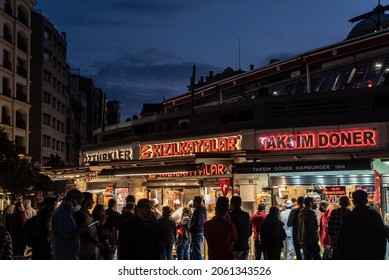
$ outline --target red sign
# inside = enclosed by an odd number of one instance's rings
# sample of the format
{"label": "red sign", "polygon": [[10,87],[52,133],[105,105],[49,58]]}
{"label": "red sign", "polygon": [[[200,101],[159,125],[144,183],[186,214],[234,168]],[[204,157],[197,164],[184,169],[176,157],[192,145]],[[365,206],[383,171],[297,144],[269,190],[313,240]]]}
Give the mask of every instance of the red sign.
{"label": "red sign", "polygon": [[338,196],[346,195],[346,190],[345,186],[333,186],[329,187],[325,187],[325,194],[326,196],[333,195],[340,195]]}
{"label": "red sign", "polygon": [[223,164],[214,164],[210,165],[205,165],[205,169],[199,169],[195,171],[191,171],[179,173],[167,174],[151,175],[148,177],[152,179],[155,178],[165,178],[184,177],[205,176],[215,176],[226,175],[229,173],[227,167]]}
{"label": "red sign", "polygon": [[141,153],[140,158],[144,159],[165,157],[180,156],[191,155],[196,153],[213,152],[236,151],[241,149],[241,136],[232,136],[215,138],[195,140],[168,143],[156,144],[143,145],[141,148]]}
{"label": "red sign", "polygon": [[219,179],[219,185],[221,189],[223,196],[227,196],[229,189],[230,183],[230,179],[228,178],[226,179]]}
{"label": "red sign", "polygon": [[279,134],[256,137],[259,145],[259,150],[267,151],[278,150],[292,150],[315,149],[353,148],[358,147],[377,146],[376,135],[376,131],[372,129],[348,129],[348,130],[303,132],[295,134]]}

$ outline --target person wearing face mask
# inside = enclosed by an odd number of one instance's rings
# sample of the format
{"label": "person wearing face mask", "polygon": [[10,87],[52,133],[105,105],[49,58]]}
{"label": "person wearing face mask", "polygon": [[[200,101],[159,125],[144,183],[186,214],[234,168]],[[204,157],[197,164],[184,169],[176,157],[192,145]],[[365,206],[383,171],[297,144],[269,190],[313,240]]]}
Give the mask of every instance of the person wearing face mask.
{"label": "person wearing face mask", "polygon": [[82,226],[78,227],[73,217],[74,213],[81,209],[81,204],[83,200],[83,195],[78,189],[73,189],[68,191],[61,204],[55,211],[52,217],[51,224],[52,243],[53,259],[56,260],[78,260],[80,252],[80,240],[79,235],[88,230],[88,226],[85,222]]}
{"label": "person wearing face mask", "polygon": [[297,232],[298,241],[303,250],[305,260],[321,260],[319,241],[318,228],[319,230],[318,218],[315,209],[317,207],[313,197],[308,196],[304,200],[304,208],[300,212],[298,216],[298,234]]}

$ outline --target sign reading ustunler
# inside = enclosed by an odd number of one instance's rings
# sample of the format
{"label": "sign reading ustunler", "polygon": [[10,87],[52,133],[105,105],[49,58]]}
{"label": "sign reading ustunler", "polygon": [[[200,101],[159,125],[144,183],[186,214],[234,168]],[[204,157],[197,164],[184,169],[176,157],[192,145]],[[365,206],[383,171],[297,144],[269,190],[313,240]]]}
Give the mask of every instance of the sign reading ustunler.
{"label": "sign reading ustunler", "polygon": [[313,131],[303,132],[296,134],[278,134],[262,136],[263,135],[257,137],[259,148],[259,150],[266,151],[279,150],[277,151],[286,150],[319,149],[350,148],[358,147],[377,146],[376,135],[376,131],[372,129],[348,129],[350,130],[326,131]]}

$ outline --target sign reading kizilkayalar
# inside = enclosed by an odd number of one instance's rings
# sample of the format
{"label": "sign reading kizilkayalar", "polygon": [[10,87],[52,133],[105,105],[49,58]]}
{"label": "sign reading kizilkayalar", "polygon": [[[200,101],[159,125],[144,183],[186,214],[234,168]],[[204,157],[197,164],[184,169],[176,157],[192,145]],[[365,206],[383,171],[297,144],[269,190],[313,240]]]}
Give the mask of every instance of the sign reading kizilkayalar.
{"label": "sign reading kizilkayalar", "polygon": [[240,174],[249,173],[266,173],[289,172],[298,172],[321,171],[331,171],[354,170],[371,170],[371,165],[370,160],[365,160],[355,160],[323,161],[299,162],[271,163],[247,163],[237,164],[233,166],[232,171],[234,173]]}
{"label": "sign reading kizilkayalar", "polygon": [[344,129],[346,130],[316,131],[307,131],[294,134],[288,133],[282,133],[266,135],[259,135],[257,138],[258,149],[262,151],[272,151],[295,150],[320,149],[350,148],[376,146],[377,144],[377,132],[373,129]]}

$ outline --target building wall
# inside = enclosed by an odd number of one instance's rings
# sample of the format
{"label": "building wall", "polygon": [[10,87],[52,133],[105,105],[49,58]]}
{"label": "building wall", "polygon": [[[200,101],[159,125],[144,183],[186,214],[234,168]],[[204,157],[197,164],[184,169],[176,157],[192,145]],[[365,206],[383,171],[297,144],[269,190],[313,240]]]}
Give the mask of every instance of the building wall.
{"label": "building wall", "polygon": [[32,9],[36,1],[18,0],[11,1],[0,1],[0,93],[0,128],[4,128],[8,135],[10,140],[15,142],[21,153],[29,154],[29,140],[30,92],[29,88],[30,78],[30,56],[31,25],[30,22]]}
{"label": "building wall", "polygon": [[67,44],[66,39],[66,34],[59,31],[43,12],[35,10],[32,14],[32,52],[31,69],[33,69],[31,77],[31,96],[32,112],[35,118],[31,118],[31,152],[35,161],[44,166],[50,162],[50,155],[57,155],[61,157],[61,160],[66,160],[66,121],[68,102],[67,98],[68,76],[66,57]]}

